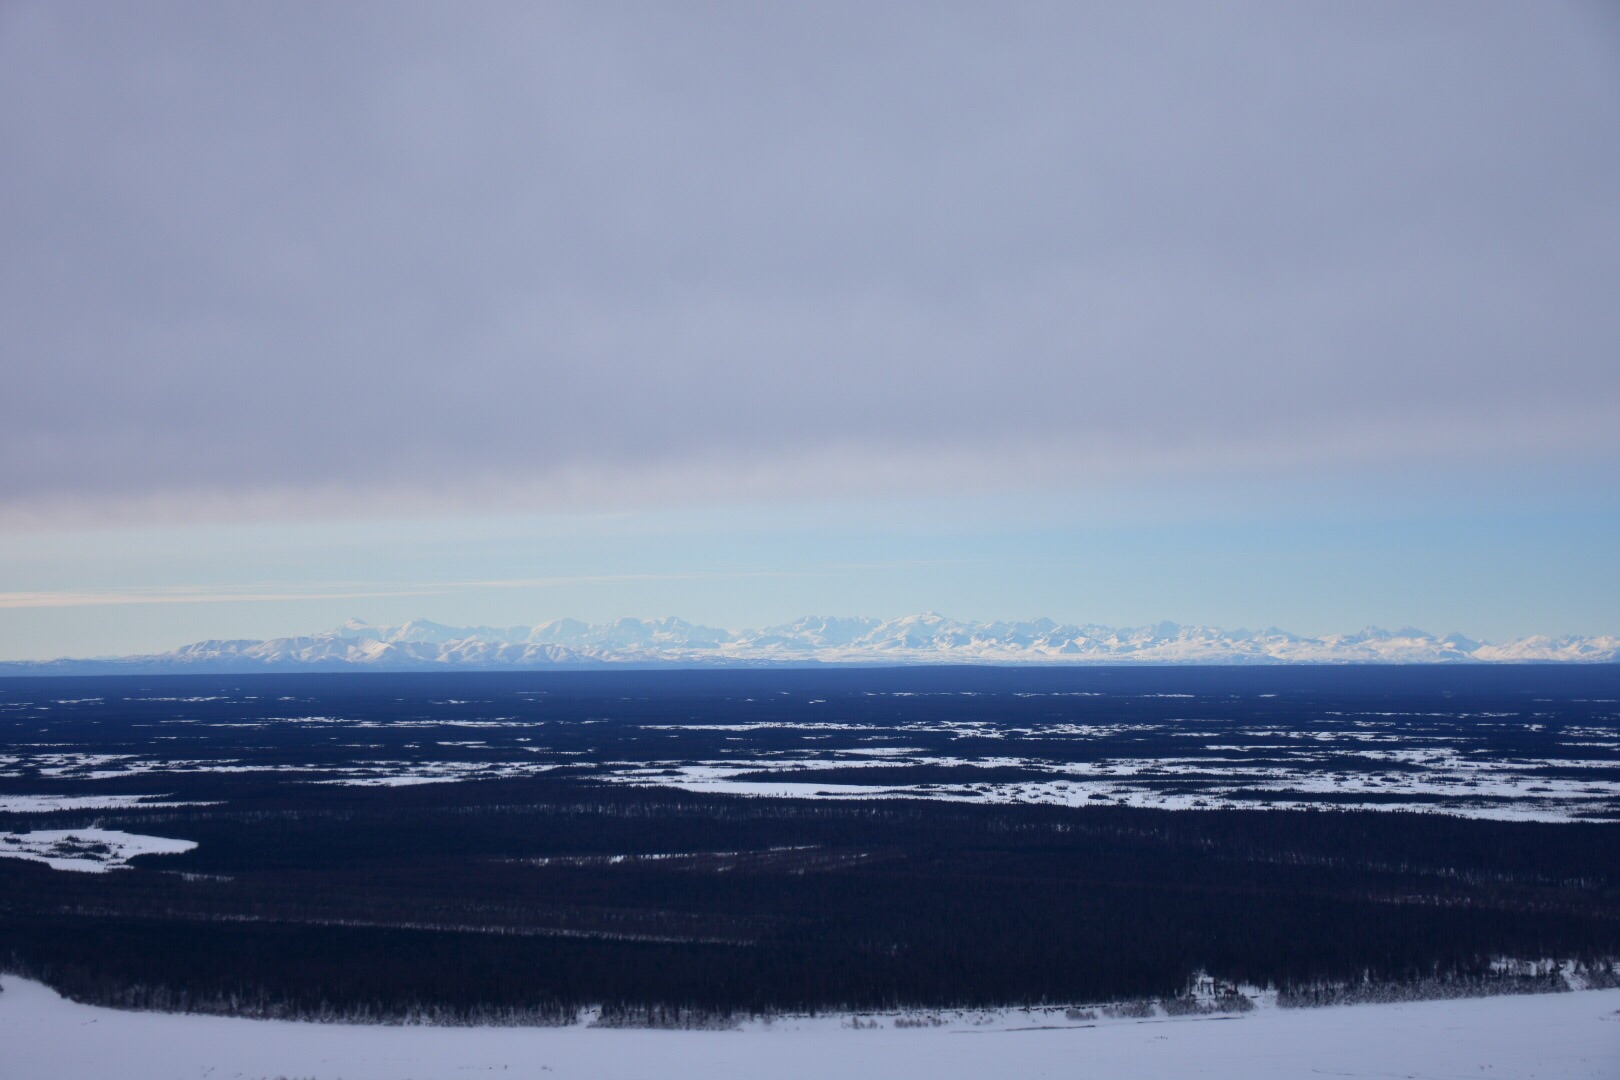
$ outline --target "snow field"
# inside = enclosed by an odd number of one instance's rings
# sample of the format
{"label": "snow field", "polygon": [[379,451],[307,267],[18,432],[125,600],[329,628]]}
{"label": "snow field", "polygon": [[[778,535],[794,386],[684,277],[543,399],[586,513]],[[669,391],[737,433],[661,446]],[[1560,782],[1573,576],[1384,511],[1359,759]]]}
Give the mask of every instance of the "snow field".
{"label": "snow field", "polygon": [[167,838],[94,828],[66,830],[37,830],[25,833],[0,833],[0,856],[42,862],[55,869],[90,872],[102,872],[126,866],[132,857],[149,854],[178,854],[198,847],[194,841]]}
{"label": "snow field", "polygon": [[877,1028],[853,1027],[853,1018],[786,1019],[736,1032],[595,1029],[371,1027],[124,1012],[69,1003],[38,983],[9,976],[0,981],[0,1075],[9,1080],[190,1080],[203,1078],[349,1080],[444,1080],[489,1075],[518,1080],[713,1080],[734,1076],[810,1080],[910,1077],[946,1080],[989,1077],[1280,1080],[1302,1077],[1511,1077],[1526,1080],[1611,1080],[1620,1075],[1620,990],[1299,1010],[1262,1007],[1248,1016],[1115,1021],[1077,1027],[1019,1026],[1020,1011],[975,1026],[972,1013],[939,1026],[895,1027],[893,1017],[876,1017]]}

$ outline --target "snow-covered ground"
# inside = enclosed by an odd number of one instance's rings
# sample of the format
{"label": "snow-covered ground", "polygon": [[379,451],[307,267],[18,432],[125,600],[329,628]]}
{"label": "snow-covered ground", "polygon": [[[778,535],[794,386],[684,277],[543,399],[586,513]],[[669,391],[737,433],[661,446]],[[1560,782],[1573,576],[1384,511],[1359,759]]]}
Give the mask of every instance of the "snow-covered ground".
{"label": "snow-covered ground", "polygon": [[198,846],[194,841],[160,837],[96,828],[67,830],[37,830],[24,833],[0,832],[0,856],[42,862],[57,870],[100,872],[127,866],[128,860],[140,855],[184,853]]}
{"label": "snow-covered ground", "polygon": [[882,1016],[876,1028],[853,1028],[849,1019],[783,1020],[741,1031],[386,1027],[306,1024],[118,1011],[72,1004],[38,983],[7,976],[0,984],[0,1075],[10,1080],[187,1080],[204,1078],[348,1080],[449,1080],[486,1075],[535,1080],[765,1077],[808,1080],[916,1077],[937,1080],[972,1077],[1287,1080],[1298,1077],[1495,1077],[1611,1080],[1620,1075],[1620,990],[1301,1010],[1266,1007],[1242,1017],[1098,1021],[1095,1026],[1022,1026],[1017,1012],[980,1025],[969,1015],[937,1027],[899,1028]]}
{"label": "snow-covered ground", "polygon": [[168,808],[209,804],[190,801],[166,801],[151,796],[135,795],[102,795],[80,796],[44,795],[0,795],[0,813],[45,813],[76,810],[145,808]]}

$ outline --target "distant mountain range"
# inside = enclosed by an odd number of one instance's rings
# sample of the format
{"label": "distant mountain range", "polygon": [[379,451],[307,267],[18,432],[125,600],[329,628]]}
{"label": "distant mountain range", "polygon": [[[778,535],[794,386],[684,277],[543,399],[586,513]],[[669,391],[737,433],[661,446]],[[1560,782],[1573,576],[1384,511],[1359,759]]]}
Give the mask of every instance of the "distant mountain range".
{"label": "distant mountain range", "polygon": [[422,671],[449,670],[587,669],[609,665],[690,666],[850,663],[875,664],[947,663],[1157,663],[1168,664],[1570,662],[1620,662],[1620,636],[1528,637],[1493,645],[1454,633],[1439,637],[1411,627],[1393,631],[1370,627],[1355,633],[1311,638],[1270,627],[1262,631],[1228,630],[1163,623],[1135,628],[1059,624],[1050,620],[963,622],[930,613],[889,620],[852,617],[807,617],[782,625],[736,632],[696,625],[677,618],[650,620],[626,618],[598,625],[564,618],[530,627],[452,627],[418,619],[395,626],[373,626],[354,619],[326,633],[262,640],[208,640],[160,654],[106,659],[0,663],[0,675],[140,674],[336,670]]}

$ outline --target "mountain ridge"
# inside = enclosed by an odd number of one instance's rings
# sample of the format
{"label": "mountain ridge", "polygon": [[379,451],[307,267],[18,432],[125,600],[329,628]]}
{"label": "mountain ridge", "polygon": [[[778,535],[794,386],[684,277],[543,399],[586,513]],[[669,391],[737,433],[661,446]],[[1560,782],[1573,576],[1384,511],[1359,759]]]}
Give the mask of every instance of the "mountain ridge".
{"label": "mountain ridge", "polygon": [[1620,636],[1529,636],[1494,645],[1453,632],[1439,636],[1407,626],[1394,631],[1369,626],[1353,633],[1310,637],[1271,627],[1258,631],[1160,623],[1135,628],[1058,623],[1048,618],[1016,621],[963,622],[929,612],[890,619],[809,615],[784,624],[734,632],[670,617],[656,619],[622,618],[596,625],[565,617],[533,625],[456,627],[416,618],[394,626],[376,626],[354,618],[329,631],[278,639],[206,639],[163,653],[111,658],[0,662],[0,675],[144,674],[322,670],[561,670],[612,666],[664,666],[970,663],[1013,665],[1067,663],[1256,664],[1614,663],[1620,660]]}

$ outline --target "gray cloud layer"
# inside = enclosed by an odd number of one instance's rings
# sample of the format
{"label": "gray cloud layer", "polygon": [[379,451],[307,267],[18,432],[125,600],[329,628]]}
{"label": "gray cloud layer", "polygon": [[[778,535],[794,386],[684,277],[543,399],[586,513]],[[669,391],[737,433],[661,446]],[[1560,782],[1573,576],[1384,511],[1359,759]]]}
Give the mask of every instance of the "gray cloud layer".
{"label": "gray cloud layer", "polygon": [[347,5],[12,3],[0,9],[0,277],[5,423],[0,426],[0,514],[83,500],[272,500],[274,505],[422,499],[458,487],[475,500],[574,498],[598,488],[658,492],[908,486],[955,475],[1050,480],[1125,467],[1446,456],[1483,462],[1620,454],[1620,22],[1599,7],[1457,3],[1414,5],[739,4]]}

